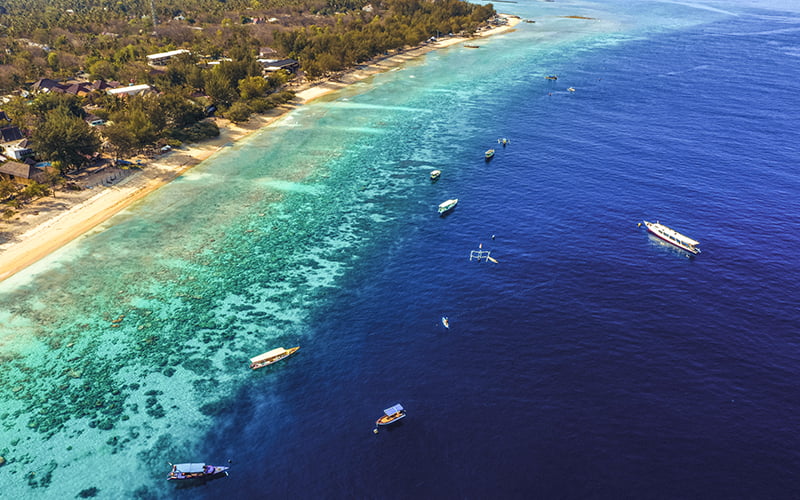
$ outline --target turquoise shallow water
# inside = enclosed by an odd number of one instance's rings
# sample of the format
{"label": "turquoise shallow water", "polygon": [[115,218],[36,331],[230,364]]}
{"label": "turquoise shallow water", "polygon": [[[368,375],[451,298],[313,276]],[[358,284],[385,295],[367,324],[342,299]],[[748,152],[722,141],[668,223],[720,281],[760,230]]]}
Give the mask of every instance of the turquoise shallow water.
{"label": "turquoise shallow water", "polygon": [[[798,96],[795,83],[800,15],[790,6],[764,2],[609,2],[525,2],[500,9],[538,21],[480,43],[480,50],[451,47],[298,109],[262,132],[234,145],[36,266],[0,285],[0,449],[4,494],[12,498],[124,498],[311,497],[543,497],[790,498],[800,459],[795,433],[798,402],[792,384],[799,370],[796,216],[800,181],[795,169]],[[163,481],[172,461],[232,462],[230,478],[180,487]],[[704,254],[692,259],[647,237],[635,226],[642,218],[657,219],[701,241]],[[256,373],[247,369],[247,358],[280,345],[302,347],[295,357]],[[372,435],[372,425],[382,409],[400,401],[410,414],[397,428]],[[468,254],[482,243],[501,263],[470,264]],[[512,139],[488,164],[482,154],[499,136]],[[450,215],[438,218],[435,205],[454,196],[461,201]],[[444,171],[440,182],[430,184],[427,173],[435,167]],[[451,318],[451,330],[441,329],[440,316]]]}

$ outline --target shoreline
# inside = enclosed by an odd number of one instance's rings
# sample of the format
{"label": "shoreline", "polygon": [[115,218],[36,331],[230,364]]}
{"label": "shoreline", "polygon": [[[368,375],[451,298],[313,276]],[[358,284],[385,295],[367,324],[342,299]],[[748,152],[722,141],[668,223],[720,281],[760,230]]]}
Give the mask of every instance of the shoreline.
{"label": "shoreline", "polygon": [[127,176],[115,184],[102,188],[96,195],[87,189],[74,193],[58,192],[60,198],[54,196],[40,199],[29,205],[16,221],[0,223],[4,233],[9,234],[9,240],[0,244],[0,282],[9,278],[91,230],[134,203],[180,176],[224,147],[266,127],[295,108],[372,76],[400,66],[431,51],[513,30],[520,21],[517,17],[501,14],[508,24],[480,32],[473,37],[453,37],[399,51],[348,70],[337,77],[300,84],[291,103],[264,114],[252,116],[248,122],[236,125],[225,119],[214,118],[220,130],[220,136],[202,142],[185,145],[148,162],[144,168]]}

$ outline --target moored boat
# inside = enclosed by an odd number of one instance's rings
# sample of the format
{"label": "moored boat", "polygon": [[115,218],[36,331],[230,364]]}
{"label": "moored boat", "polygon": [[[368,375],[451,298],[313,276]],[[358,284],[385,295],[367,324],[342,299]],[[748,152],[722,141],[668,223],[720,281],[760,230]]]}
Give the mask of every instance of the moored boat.
{"label": "moored boat", "polygon": [[393,406],[384,410],[384,415],[377,419],[376,424],[378,426],[383,426],[391,424],[405,417],[406,416],[406,412],[400,403]]}
{"label": "moored boat", "polygon": [[551,75],[544,77],[549,80],[556,80],[558,79],[557,75]]}
{"label": "moored boat", "polygon": [[442,214],[454,208],[458,202],[458,199],[450,199],[443,202],[438,206],[438,214]]}
{"label": "moored boat", "polygon": [[250,367],[254,370],[274,363],[295,353],[299,348],[299,346],[288,349],[281,347],[277,348],[264,353],[250,359]]}
{"label": "moored boat", "polygon": [[464,44],[464,47],[467,48],[477,48],[481,47],[479,45],[469,44]]}
{"label": "moored boat", "polygon": [[430,179],[433,181],[438,180],[441,175],[441,171],[439,170],[434,170],[430,172]]}
{"label": "moored boat", "polygon": [[485,152],[485,157],[487,160],[492,158],[494,156],[495,152],[495,150],[494,149],[490,149]]}
{"label": "moored boat", "polygon": [[698,248],[699,242],[684,235],[658,222],[654,223],[646,221],[643,221],[648,231],[655,236],[662,240],[686,251],[694,255],[701,253],[701,250]]}
{"label": "moored boat", "polygon": [[228,466],[218,466],[201,463],[185,463],[181,464],[176,464],[172,465],[172,469],[168,475],[167,480],[181,480],[201,478],[208,478],[222,474],[227,475]]}

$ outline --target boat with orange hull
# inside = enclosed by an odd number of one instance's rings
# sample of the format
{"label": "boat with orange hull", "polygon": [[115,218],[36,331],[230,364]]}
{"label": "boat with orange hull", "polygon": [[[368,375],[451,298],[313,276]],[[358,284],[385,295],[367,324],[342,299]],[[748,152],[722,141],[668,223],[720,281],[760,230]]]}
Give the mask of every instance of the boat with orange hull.
{"label": "boat with orange hull", "polygon": [[393,406],[384,410],[384,415],[377,419],[376,424],[378,426],[384,426],[389,425],[398,421],[406,416],[406,412],[400,403]]}

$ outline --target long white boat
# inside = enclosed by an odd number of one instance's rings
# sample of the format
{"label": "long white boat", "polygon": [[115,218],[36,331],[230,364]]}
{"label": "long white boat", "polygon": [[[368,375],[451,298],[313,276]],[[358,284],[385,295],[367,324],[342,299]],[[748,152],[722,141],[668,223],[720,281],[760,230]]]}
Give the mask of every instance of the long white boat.
{"label": "long white boat", "polygon": [[293,354],[299,349],[299,346],[288,349],[281,347],[274,349],[257,356],[250,359],[250,366],[253,370],[272,364]]}
{"label": "long white boat", "polygon": [[172,469],[168,475],[167,480],[181,480],[203,478],[210,478],[219,475],[228,475],[229,466],[216,466],[203,463],[185,463],[181,464],[176,464],[172,465]]}
{"label": "long white boat", "polygon": [[458,202],[458,201],[457,197],[456,199],[450,199],[443,202],[438,206],[438,214],[442,214],[454,208]]}
{"label": "long white boat", "polygon": [[660,239],[686,251],[694,255],[700,254],[701,250],[697,247],[700,243],[658,222],[653,223],[648,221],[643,221],[648,231]]}

